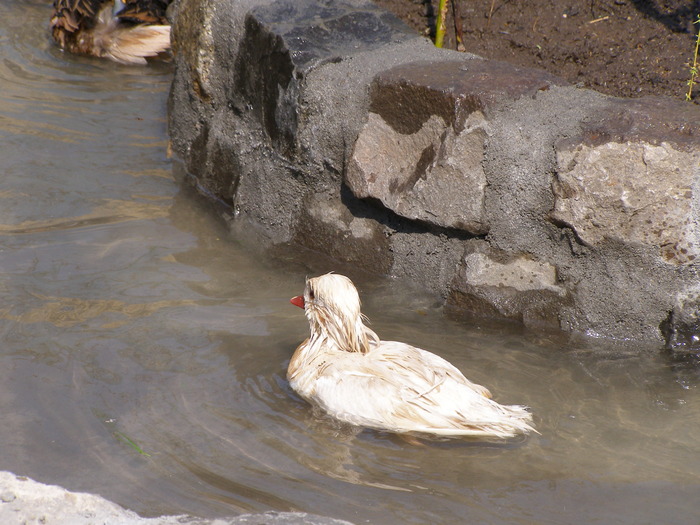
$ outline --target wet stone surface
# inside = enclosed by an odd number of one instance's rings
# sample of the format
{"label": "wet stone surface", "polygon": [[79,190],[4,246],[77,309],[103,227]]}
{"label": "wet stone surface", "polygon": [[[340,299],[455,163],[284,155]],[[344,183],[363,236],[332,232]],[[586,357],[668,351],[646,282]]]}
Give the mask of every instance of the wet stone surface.
{"label": "wet stone surface", "polygon": [[404,217],[443,227],[464,230],[473,234],[486,234],[489,228],[484,207],[484,195],[487,179],[482,166],[488,137],[488,119],[492,108],[565,82],[542,71],[516,67],[499,62],[475,59],[450,62],[432,63],[422,62],[398,66],[376,76],[370,88],[369,116],[355,144],[346,175],[346,182],[357,197],[378,199],[389,209]]}
{"label": "wet stone surface", "polygon": [[321,3],[311,0],[303,0],[292,2],[275,2],[268,5],[255,7],[245,19],[245,29],[236,64],[235,87],[239,97],[253,108],[275,146],[282,154],[289,155],[295,147],[300,86],[307,72],[322,63],[339,61],[359,51],[372,51],[388,44],[403,41],[414,37],[410,29],[392,15],[371,3],[355,4],[347,2]]}
{"label": "wet stone surface", "polygon": [[[214,8],[209,0],[184,0],[181,8],[201,15],[175,23],[174,39],[192,34],[195,20],[206,21],[205,38],[182,45],[199,47],[179,54],[171,98],[170,131],[174,148],[201,185],[232,206],[231,216],[255,226],[272,244],[297,243],[363,269],[423,284],[454,309],[606,337],[655,341],[658,345],[691,337],[700,330],[695,321],[674,322],[670,316],[697,282],[699,270],[700,108],[677,101],[656,98],[624,100],[573,87],[547,72],[437,49],[372,3],[221,0]],[[473,241],[486,243],[479,255],[470,252]]]}
{"label": "wet stone surface", "polygon": [[379,114],[393,128],[400,133],[409,134],[418,130],[431,114],[440,116],[458,132],[463,128],[466,117],[476,110],[486,114],[493,107],[527,95],[532,96],[555,85],[568,85],[565,81],[541,70],[515,66],[504,62],[483,60],[476,57],[472,60],[449,61],[436,63],[420,62],[398,66],[377,75],[371,87],[370,111]]}
{"label": "wet stone surface", "polygon": [[644,244],[651,247],[669,264],[691,264],[700,253],[700,140],[700,124],[693,106],[674,103],[668,100],[654,98],[645,100],[611,100],[607,106],[584,123],[581,134],[557,143],[557,166],[553,190],[555,201],[552,218],[570,226],[584,243],[596,245],[611,237],[623,242]]}

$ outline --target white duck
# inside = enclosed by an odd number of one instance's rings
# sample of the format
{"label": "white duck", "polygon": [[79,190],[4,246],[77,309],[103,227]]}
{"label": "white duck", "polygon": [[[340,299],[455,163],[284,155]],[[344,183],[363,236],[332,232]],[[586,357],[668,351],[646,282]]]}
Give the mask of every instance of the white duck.
{"label": "white duck", "polygon": [[506,438],[537,431],[531,426],[532,416],[526,407],[517,405],[507,406],[495,402],[486,388],[471,382],[455,367],[439,356],[401,342],[381,341],[374,331],[364,325],[358,292],[348,277],[331,273],[307,280],[304,295],[292,298],[291,303],[303,308],[310,324],[311,336],[297,348],[290,362],[287,374],[291,387],[306,400],[317,405],[337,419],[355,425],[399,433],[457,437]]}

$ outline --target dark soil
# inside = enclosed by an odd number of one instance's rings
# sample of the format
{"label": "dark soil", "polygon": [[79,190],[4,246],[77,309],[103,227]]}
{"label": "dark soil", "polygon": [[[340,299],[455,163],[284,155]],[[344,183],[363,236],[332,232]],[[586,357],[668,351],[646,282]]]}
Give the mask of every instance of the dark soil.
{"label": "dark soil", "polygon": [[[456,49],[455,26],[461,25],[464,50],[488,58],[546,70],[572,83],[608,94],[623,97],[637,97],[647,95],[659,95],[685,100],[695,47],[695,40],[700,24],[693,24],[700,14],[700,0],[451,0],[448,19],[448,31],[445,47]],[[438,0],[376,0],[374,1],[426,36],[433,36]],[[700,104],[700,84],[693,88],[693,101]],[[462,23],[455,25],[455,18]]]}

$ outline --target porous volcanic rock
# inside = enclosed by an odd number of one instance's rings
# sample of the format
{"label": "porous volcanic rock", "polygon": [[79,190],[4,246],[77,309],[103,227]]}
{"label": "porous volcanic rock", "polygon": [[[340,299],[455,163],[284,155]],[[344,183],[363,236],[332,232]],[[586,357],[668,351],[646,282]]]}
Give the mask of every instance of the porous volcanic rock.
{"label": "porous volcanic rock", "polygon": [[260,234],[269,244],[299,244],[364,269],[417,282],[443,298],[450,311],[514,319],[527,324],[609,337],[650,341],[693,351],[700,347],[697,289],[700,278],[700,107],[660,98],[620,99],[571,86],[547,73],[437,48],[373,3],[359,0],[179,0],[173,30],[176,64],[169,114],[173,149],[203,192],[228,205],[234,222]]}

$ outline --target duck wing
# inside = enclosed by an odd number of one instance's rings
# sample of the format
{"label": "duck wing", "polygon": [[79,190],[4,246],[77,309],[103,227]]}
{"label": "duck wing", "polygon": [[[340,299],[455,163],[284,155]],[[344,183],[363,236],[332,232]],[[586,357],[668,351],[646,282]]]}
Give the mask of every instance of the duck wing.
{"label": "duck wing", "polygon": [[159,24],[166,25],[169,23],[166,16],[166,12],[171,0],[125,0],[123,8],[116,15],[120,20],[127,21],[134,23],[149,24]]}
{"label": "duck wing", "polygon": [[61,48],[73,53],[109,58],[121,63],[134,64],[146,64],[146,57],[154,57],[170,49],[170,31],[165,12],[171,0],[128,0],[114,18],[111,9],[114,0],[54,0],[54,12],[50,24],[53,38]]}
{"label": "duck wing", "polygon": [[367,355],[349,354],[336,357],[317,379],[314,400],[323,408],[338,419],[357,425],[397,432],[412,432],[444,436],[510,437],[518,433],[532,431],[530,414],[525,407],[501,405],[492,400],[487,389],[466,379],[458,369],[437,355],[399,342],[381,341]]}
{"label": "duck wing", "polygon": [[54,0],[54,12],[50,22],[50,26],[54,34],[58,31],[72,33],[83,27],[93,28],[97,23],[99,13],[105,4],[111,3],[112,0]]}

